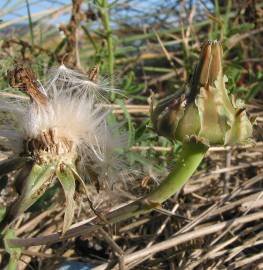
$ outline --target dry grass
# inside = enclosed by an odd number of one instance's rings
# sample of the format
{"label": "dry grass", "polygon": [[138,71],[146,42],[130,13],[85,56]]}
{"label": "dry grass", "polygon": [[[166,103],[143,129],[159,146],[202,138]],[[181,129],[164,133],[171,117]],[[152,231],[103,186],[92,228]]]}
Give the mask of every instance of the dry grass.
{"label": "dry grass", "polygon": [[[225,69],[232,72],[233,80],[229,81],[230,90],[247,99],[249,114],[259,120],[254,132],[255,144],[231,147],[211,147],[204,161],[196,173],[181,191],[163,205],[163,209],[118,223],[112,226],[95,226],[87,205],[80,204],[72,234],[64,234],[63,242],[60,232],[63,224],[63,206],[53,201],[39,211],[25,213],[16,220],[14,227],[19,238],[16,243],[24,247],[18,269],[55,269],[63,262],[72,260],[93,263],[97,266],[92,269],[165,269],[176,270],[213,269],[263,269],[263,188],[263,137],[262,68],[262,6],[254,1],[235,3],[229,11],[226,6],[221,6],[221,13],[214,5],[212,10],[205,6],[204,0],[202,4],[190,7],[182,4],[178,7],[161,5],[161,11],[165,18],[161,20],[159,14],[148,14],[155,18],[151,24],[145,19],[147,12],[139,11],[135,22],[128,25],[113,14],[112,19],[116,25],[112,32],[115,43],[114,68],[127,97],[121,104],[118,102],[110,104],[117,120],[127,121],[127,129],[132,139],[131,151],[135,159],[139,156],[161,166],[160,176],[166,174],[167,168],[176,161],[175,154],[177,145],[172,144],[157,137],[150,128],[143,129],[143,135],[139,136],[140,130],[147,125],[150,93],[152,89],[161,97],[167,94],[184,88],[198,54],[198,49],[204,39],[224,36],[224,44],[227,49]],[[73,28],[61,39],[55,34],[48,36],[43,44],[34,44],[20,42],[29,39],[30,34],[1,40],[0,62],[4,71],[14,58],[21,60],[42,68],[41,74],[51,65],[68,56],[71,63],[83,71],[88,71],[88,62],[92,64],[101,64],[102,74],[109,74],[109,65],[103,60],[113,52],[107,51],[105,31],[104,27],[86,29],[83,22],[91,24],[91,19],[78,17]],[[131,194],[126,195],[126,204],[135,197],[148,192],[154,184],[147,162],[142,162],[139,167],[145,173],[133,183]],[[8,182],[6,188],[0,190],[0,205],[9,205],[17,196],[12,185],[13,175],[8,175]],[[44,11],[32,14],[33,19],[43,19],[50,15],[55,16],[71,10],[68,5],[57,9]],[[10,92],[3,76],[0,98],[17,96],[19,93]],[[7,253],[1,248],[0,253],[1,269],[7,261]],[[24,19],[19,18],[0,24],[0,30]],[[0,160],[11,154],[8,148],[1,146]],[[148,22],[147,29],[139,28],[137,22],[144,19]],[[120,8],[133,8],[128,1],[120,1]],[[105,214],[109,213],[112,209],[104,205],[101,210]],[[75,20],[71,19],[64,30],[68,30]],[[254,27],[246,29],[244,24],[254,23]],[[5,115],[1,115],[1,122],[6,123]],[[219,19],[224,21],[224,27],[217,21]],[[73,41],[70,37],[70,31],[75,35]],[[100,24],[100,19],[98,15],[95,23]],[[169,19],[173,11],[176,15]],[[79,27],[81,19],[83,28]],[[3,176],[0,182],[6,181]],[[38,21],[34,27],[38,29]]]}
{"label": "dry grass", "polygon": [[[263,212],[263,193],[262,189],[263,179],[262,163],[263,146],[261,142],[252,145],[230,148],[212,148],[206,158],[202,166],[180,193],[165,203],[164,207],[168,211],[156,212],[128,220],[114,226],[108,226],[90,233],[79,230],[76,238],[72,237],[67,241],[39,246],[39,244],[45,244],[48,238],[44,236],[51,235],[61,229],[63,218],[61,206],[55,205],[40,214],[25,214],[18,219],[14,226],[23,244],[30,245],[30,238],[38,236],[35,240],[38,245],[26,248],[21,259],[21,269],[27,269],[25,265],[41,265],[41,269],[56,269],[54,265],[66,260],[73,260],[90,261],[100,265],[93,269],[227,269],[260,269],[263,261],[261,250],[263,242],[262,226]],[[78,218],[88,224],[92,224],[82,212]],[[254,107],[253,111],[261,112],[260,108]],[[74,225],[74,227],[82,226],[83,222]]]}

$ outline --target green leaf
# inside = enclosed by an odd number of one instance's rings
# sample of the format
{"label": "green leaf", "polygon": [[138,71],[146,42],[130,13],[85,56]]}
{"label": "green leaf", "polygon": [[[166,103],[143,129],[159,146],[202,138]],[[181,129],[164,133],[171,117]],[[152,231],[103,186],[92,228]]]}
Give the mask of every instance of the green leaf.
{"label": "green leaf", "polygon": [[2,175],[4,176],[0,176],[0,191],[5,188],[8,182],[8,176],[6,175]]}
{"label": "green leaf", "polygon": [[71,171],[73,174],[75,179],[79,181],[80,184],[84,190],[86,194],[87,196],[88,194],[88,190],[86,185],[84,181],[80,175],[78,173],[74,165],[66,165]]}
{"label": "green leaf", "polygon": [[135,134],[135,130],[131,115],[130,114],[127,109],[123,101],[121,100],[117,100],[116,103],[120,106],[124,113],[125,118],[126,118],[128,125],[129,132],[128,143],[129,146],[133,145]]}
{"label": "green leaf", "polygon": [[139,138],[140,140],[142,136],[146,134],[147,125],[149,124],[149,119],[148,119],[144,121],[143,121],[141,125],[139,126],[135,132],[135,141],[139,140]]}
{"label": "green leaf", "polygon": [[4,237],[4,243],[6,251],[10,254],[9,262],[7,268],[7,270],[16,270],[17,268],[17,264],[19,260],[22,250],[21,248],[15,247],[10,247],[8,241],[10,239],[14,239],[16,238],[14,230],[8,229]]}
{"label": "green leaf", "polygon": [[6,208],[4,207],[0,207],[0,223],[2,221],[6,213]]}
{"label": "green leaf", "polygon": [[234,26],[231,30],[229,34],[230,37],[231,35],[231,37],[235,35],[233,34],[239,34],[240,36],[240,33],[243,33],[253,29],[256,26],[252,23],[241,23],[243,24],[238,24]]}
{"label": "green leaf", "polygon": [[31,43],[32,47],[34,47],[34,37],[33,24],[31,14],[29,1],[27,0],[26,1],[27,12],[28,18],[30,31]]}
{"label": "green leaf", "polygon": [[63,234],[68,230],[73,221],[74,215],[74,211],[76,207],[76,204],[74,198],[75,191],[76,187],[75,182],[75,178],[72,171],[71,171],[70,167],[64,164],[60,164],[57,169],[56,174],[61,184],[64,191],[66,202],[64,218],[63,230]]}
{"label": "green leaf", "polygon": [[[53,203],[52,198],[58,193],[61,188],[59,183],[57,181],[56,183],[46,190],[46,191],[28,210],[28,211],[34,213],[38,213],[41,211],[49,209],[53,207]],[[52,200],[52,204],[50,203]]]}
{"label": "green leaf", "polygon": [[15,208],[13,208],[16,213],[19,214],[25,211],[32,205],[41,197],[52,182],[54,178],[54,175],[56,166],[55,162],[50,164],[45,164],[41,165],[37,164],[33,165],[32,169],[27,179],[20,198],[17,202]]}

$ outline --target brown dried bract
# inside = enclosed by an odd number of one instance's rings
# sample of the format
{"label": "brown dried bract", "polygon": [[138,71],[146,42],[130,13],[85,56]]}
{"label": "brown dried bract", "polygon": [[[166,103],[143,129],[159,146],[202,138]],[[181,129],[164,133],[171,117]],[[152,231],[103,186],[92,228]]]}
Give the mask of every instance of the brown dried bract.
{"label": "brown dried bract", "polygon": [[99,65],[96,65],[96,66],[89,70],[88,75],[89,80],[91,81],[96,82],[98,77],[99,71]]}
{"label": "brown dried bract", "polygon": [[34,73],[29,67],[20,66],[16,66],[13,70],[8,71],[7,75],[10,86],[14,88],[18,88],[22,91],[28,94],[32,100],[36,102],[39,105],[47,105],[48,101],[48,100],[47,96],[40,91],[40,86]]}
{"label": "brown dried bract", "polygon": [[44,151],[50,153],[54,155],[58,155],[70,153],[72,151],[73,145],[72,141],[69,140],[63,137],[58,137],[55,135],[55,131],[54,129],[50,129],[46,131],[44,131],[36,137],[34,138],[28,139],[25,143],[25,152],[34,156],[38,156],[42,154],[40,153]]}

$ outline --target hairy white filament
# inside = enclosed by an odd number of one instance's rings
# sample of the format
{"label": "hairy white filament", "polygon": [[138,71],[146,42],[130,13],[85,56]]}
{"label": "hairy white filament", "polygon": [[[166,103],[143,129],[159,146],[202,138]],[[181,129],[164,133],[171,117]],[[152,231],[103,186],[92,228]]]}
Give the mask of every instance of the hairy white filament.
{"label": "hairy white filament", "polygon": [[[12,133],[15,134],[19,131],[21,141],[37,138],[41,133],[51,129],[55,131],[57,138],[65,138],[71,142],[77,154],[79,162],[79,166],[83,172],[82,174],[89,178],[89,173],[86,169],[88,164],[95,171],[99,179],[106,179],[110,182],[106,185],[110,185],[119,178],[114,172],[119,173],[120,166],[116,149],[123,146],[124,136],[119,134],[119,126],[110,127],[107,121],[107,117],[110,112],[101,102],[105,103],[104,93],[112,90],[103,83],[96,83],[87,79],[87,77],[62,65],[57,69],[52,71],[53,76],[48,80],[46,84],[41,85],[41,91],[47,95],[48,99],[48,104],[44,106],[40,106],[34,102],[26,102],[19,100],[4,102],[0,101],[0,110],[4,111],[8,111],[13,114],[16,121],[15,127]],[[10,131],[5,135],[9,137]]]}

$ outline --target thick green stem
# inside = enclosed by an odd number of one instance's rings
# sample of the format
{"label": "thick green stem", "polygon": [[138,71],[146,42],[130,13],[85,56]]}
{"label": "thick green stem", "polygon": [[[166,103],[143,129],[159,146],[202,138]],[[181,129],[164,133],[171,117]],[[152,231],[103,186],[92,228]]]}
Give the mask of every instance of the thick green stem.
{"label": "thick green stem", "polygon": [[162,203],[173,195],[181,189],[181,188],[187,181],[195,171],[199,165],[208,149],[208,147],[201,143],[192,142],[188,142],[183,144],[182,150],[174,168],[162,183],[152,192],[147,196],[147,200],[156,203]]}
{"label": "thick green stem", "polygon": [[181,189],[184,184],[188,181],[199,165],[204,157],[209,147],[200,142],[195,142],[191,141],[183,143],[182,149],[175,166],[168,176],[166,177],[160,185],[145,197],[134,202],[128,205],[113,212],[109,219],[111,223],[114,223],[125,219],[131,217],[147,212],[153,209],[168,199]]}
{"label": "thick green stem", "polygon": [[[131,217],[148,212],[159,206],[163,202],[180,190],[180,189],[187,181],[195,171],[201,162],[209,147],[201,143],[192,141],[184,143],[175,167],[171,172],[158,187],[146,196],[120,208],[104,216],[108,223],[109,224],[113,224]],[[92,221],[93,224],[84,224],[69,230],[62,236],[58,233],[52,235],[29,239],[11,239],[8,241],[10,246],[28,246],[49,244],[64,240],[72,237],[76,237],[93,232],[99,228],[104,226],[99,216]]]}
{"label": "thick green stem", "polygon": [[7,270],[16,270],[17,269],[17,265],[18,263],[16,259],[15,261],[15,259],[11,257],[9,260],[7,268]]}

